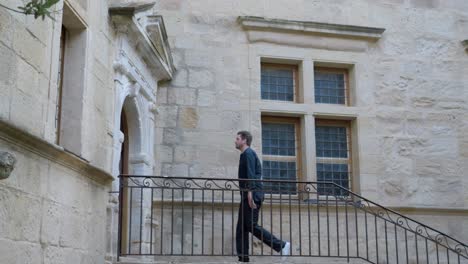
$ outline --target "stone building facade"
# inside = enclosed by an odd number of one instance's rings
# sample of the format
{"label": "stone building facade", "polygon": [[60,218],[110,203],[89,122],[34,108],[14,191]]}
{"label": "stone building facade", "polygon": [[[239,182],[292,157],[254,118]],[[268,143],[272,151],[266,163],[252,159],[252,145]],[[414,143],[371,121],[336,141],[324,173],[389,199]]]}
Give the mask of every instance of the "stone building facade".
{"label": "stone building facade", "polygon": [[[0,263],[110,263],[116,260],[117,234],[118,175],[122,173],[170,176],[236,178],[239,153],[234,147],[234,137],[238,130],[250,130],[254,135],[253,147],[272,170],[276,156],[269,151],[267,132],[274,132],[277,124],[294,127],[295,154],[287,160],[295,164],[294,172],[283,177],[304,181],[318,181],[327,173],[323,160],[328,157],[346,165],[345,177],[337,180],[353,191],[369,199],[414,218],[462,241],[468,241],[468,108],[468,2],[461,0],[257,0],[165,0],[157,1],[103,0],[67,0],[59,2],[55,20],[38,20],[0,8],[0,150],[15,155],[17,162],[9,178],[0,181]],[[320,154],[319,135],[331,127],[344,127],[346,158]],[[323,93],[330,83],[340,82],[334,77],[345,79],[343,93]],[[284,91],[268,82],[284,73],[286,81]],[[16,7],[21,1],[7,0],[4,5]]]}

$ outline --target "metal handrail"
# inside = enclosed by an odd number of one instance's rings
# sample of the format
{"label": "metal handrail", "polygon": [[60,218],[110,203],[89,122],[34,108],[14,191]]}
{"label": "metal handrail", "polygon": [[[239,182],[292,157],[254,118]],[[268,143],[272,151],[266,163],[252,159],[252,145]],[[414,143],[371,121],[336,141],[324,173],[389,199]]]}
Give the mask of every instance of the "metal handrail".
{"label": "metal handrail", "polygon": [[[291,209],[292,196],[299,196],[294,202],[299,206],[299,224],[302,218],[301,207],[307,207],[309,223],[311,218],[310,206],[315,206],[315,212],[318,223],[318,254],[312,254],[311,241],[311,226],[309,226],[309,243],[308,254],[302,254],[303,246],[299,245],[301,253],[293,256],[322,256],[356,258],[360,258],[372,263],[379,263],[379,249],[383,246],[378,243],[382,238],[378,234],[378,221],[383,221],[385,233],[385,255],[387,263],[393,259],[398,263],[404,257],[398,254],[401,246],[405,247],[406,261],[410,258],[408,234],[414,237],[416,260],[426,260],[429,264],[429,254],[434,254],[434,249],[430,253],[429,244],[436,247],[437,264],[444,253],[448,263],[460,263],[461,259],[468,260],[468,245],[444,233],[372,201],[333,182],[294,181],[280,180],[259,180],[215,178],[171,177],[163,176],[126,175],[120,175],[120,190],[119,245],[118,256],[139,255],[177,255],[172,248],[173,240],[171,240],[171,254],[165,254],[163,248],[164,224],[160,223],[160,252],[153,252],[153,232],[152,227],[145,231],[151,232],[150,243],[143,241],[143,215],[144,207],[151,212],[150,222],[153,223],[153,212],[159,209],[162,215],[158,216],[161,222],[165,220],[163,214],[166,209],[173,215],[178,209],[174,207],[174,191],[182,190],[182,212],[185,205],[191,210],[191,221],[194,221],[195,205],[190,206],[190,201],[184,201],[184,191],[191,192],[192,196],[191,202],[195,202],[195,192],[201,192],[201,201],[202,213],[204,217],[204,206],[211,206],[212,219],[214,219],[214,202],[215,192],[222,192],[222,204],[230,202],[238,202],[234,197],[234,191],[249,191],[238,187],[240,182],[249,182],[253,181],[282,186],[296,186],[295,190],[289,191],[280,190],[280,210],[282,205],[289,205],[288,210],[290,237],[292,237],[292,225],[291,220],[294,213]],[[339,204],[344,206],[346,221],[346,255],[340,254],[339,213]],[[325,207],[327,223],[327,254],[321,254],[320,221],[320,207]],[[126,235],[127,241],[121,241],[124,228],[131,233],[133,226],[139,224],[139,249],[136,253],[132,251],[132,236]],[[330,254],[331,249],[329,220],[336,223],[337,255]],[[360,254],[360,245],[365,244],[359,239],[358,220],[364,218],[366,254]],[[138,210],[141,216],[135,218],[141,222],[131,225],[132,215],[126,227],[122,226],[124,210],[130,210],[125,217],[129,216]],[[161,194],[162,200],[168,204],[172,203],[170,208],[153,208],[153,201],[158,190]],[[393,226],[394,245],[395,255],[389,255],[388,232],[388,225]],[[231,256],[235,255],[233,247],[230,253],[215,254],[212,244],[212,254],[204,254],[204,233],[202,233],[202,254],[197,255],[210,256],[218,255],[225,256]],[[354,223],[355,233],[350,235],[348,206],[354,209]],[[140,209],[132,211],[133,197],[140,202]],[[369,231],[368,214],[374,217],[374,226]],[[420,245],[418,243],[422,238],[425,256],[419,256]],[[356,243],[356,255],[350,252],[350,242]],[[370,241],[375,243],[375,252],[370,253],[369,246]],[[129,197],[125,198],[131,209],[124,207],[124,195],[125,191]],[[265,207],[274,205],[271,199],[264,200]],[[193,223],[191,236],[192,256],[194,244]],[[232,200],[226,200],[224,195],[228,192],[232,193]],[[142,252],[142,246],[146,243],[149,248],[147,253]],[[332,206],[336,212],[336,218],[328,212]],[[151,198],[147,197],[142,193],[151,189]],[[397,238],[398,233],[404,233],[405,241]],[[166,191],[171,191],[172,197],[163,198]],[[311,203],[310,194],[315,196],[317,204]],[[374,242],[369,236],[368,232],[374,231]],[[205,203],[205,195],[212,198],[211,202]],[[234,211],[231,207],[232,220],[230,224],[234,224]],[[262,256],[271,256],[276,254],[264,254],[262,245]],[[263,189],[267,193],[275,191],[272,189]],[[145,198],[151,203],[143,206]],[[223,231],[225,213],[223,207]],[[121,247],[123,242],[126,244],[126,248]],[[269,212],[273,217],[273,208]],[[183,254],[184,242],[181,242]],[[216,240],[213,233],[212,241]],[[310,199],[304,199],[304,194]],[[354,236],[351,241],[349,235]],[[445,252],[440,250],[445,247]],[[272,198],[275,194],[269,194]],[[280,211],[280,217],[284,214]],[[346,195],[336,195],[338,193]],[[357,210],[361,212],[359,216]],[[182,226],[182,236],[184,231]]]}

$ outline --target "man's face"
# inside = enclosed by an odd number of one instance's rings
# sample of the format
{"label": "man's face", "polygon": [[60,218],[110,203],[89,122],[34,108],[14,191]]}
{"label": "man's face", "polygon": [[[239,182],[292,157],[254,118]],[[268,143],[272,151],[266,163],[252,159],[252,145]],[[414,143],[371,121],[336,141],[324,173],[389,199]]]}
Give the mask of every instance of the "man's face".
{"label": "man's face", "polygon": [[239,150],[245,145],[246,145],[246,139],[241,139],[243,138],[239,135],[236,136],[235,145],[236,149],[240,149]]}

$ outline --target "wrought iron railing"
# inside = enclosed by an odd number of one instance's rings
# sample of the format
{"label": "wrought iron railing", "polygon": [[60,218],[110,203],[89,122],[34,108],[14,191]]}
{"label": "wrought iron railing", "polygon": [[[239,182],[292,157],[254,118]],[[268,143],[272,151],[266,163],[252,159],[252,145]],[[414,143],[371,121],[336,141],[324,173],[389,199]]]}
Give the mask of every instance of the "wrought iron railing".
{"label": "wrought iron railing", "polygon": [[[264,187],[265,198],[259,214],[259,224],[269,230],[280,239],[291,243],[290,257],[330,257],[351,259],[356,258],[372,263],[468,263],[468,246],[452,237],[390,209],[386,208],[359,195],[330,182],[303,182],[263,180],[266,186],[276,186],[274,192]],[[204,178],[141,176],[124,175],[120,176],[119,256],[236,256],[235,231],[237,221],[240,193],[239,182],[249,180],[213,178]],[[282,255],[250,236],[250,256],[280,256]],[[290,188],[284,188],[284,192],[278,192],[278,184],[287,186],[296,185],[293,192]]]}

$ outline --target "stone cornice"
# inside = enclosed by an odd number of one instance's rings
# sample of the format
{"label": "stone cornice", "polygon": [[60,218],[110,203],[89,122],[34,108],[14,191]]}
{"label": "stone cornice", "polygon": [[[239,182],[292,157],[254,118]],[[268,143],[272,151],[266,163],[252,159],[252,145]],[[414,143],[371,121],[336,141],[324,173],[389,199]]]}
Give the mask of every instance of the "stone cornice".
{"label": "stone cornice", "polygon": [[124,15],[128,15],[132,16],[134,13],[147,10],[153,8],[156,2],[153,0],[143,0],[128,2],[114,0],[110,6],[109,10],[115,15],[117,14]]}
{"label": "stone cornice", "polygon": [[[92,165],[87,161],[68,152],[59,146],[50,143],[38,137],[28,133],[12,124],[4,120],[0,120],[0,139],[4,140],[21,148],[36,154],[53,162],[62,165],[102,184],[108,183],[114,180],[114,178],[110,173],[103,170]],[[18,168],[22,164],[17,164]]]}
{"label": "stone cornice", "polygon": [[118,32],[124,34],[133,39],[141,52],[142,59],[147,62],[149,68],[156,76],[160,80],[171,80],[175,69],[173,63],[170,49],[162,16],[150,15],[146,12],[154,6],[155,1],[135,1],[137,2],[125,3],[115,2],[109,8],[109,12]]}
{"label": "stone cornice", "polygon": [[356,38],[372,40],[379,40],[386,29],[382,28],[366,27],[349,25],[333,24],[317,22],[298,21],[278,19],[269,19],[261,17],[245,16],[240,16],[238,20],[245,30],[277,31],[293,33],[301,33],[325,35],[342,38]]}
{"label": "stone cornice", "polygon": [[462,41],[462,45],[464,46],[466,51],[468,51],[468,39]]}

